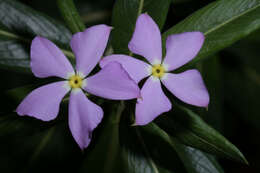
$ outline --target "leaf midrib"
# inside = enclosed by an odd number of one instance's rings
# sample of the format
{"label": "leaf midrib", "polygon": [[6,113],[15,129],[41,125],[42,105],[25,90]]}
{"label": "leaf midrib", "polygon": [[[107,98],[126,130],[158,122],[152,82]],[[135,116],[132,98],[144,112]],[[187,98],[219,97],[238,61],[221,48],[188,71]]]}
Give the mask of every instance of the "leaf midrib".
{"label": "leaf midrib", "polygon": [[251,13],[249,12],[253,11],[259,7],[260,7],[260,2],[259,4],[253,7],[254,8],[248,8],[250,9],[246,10],[243,12],[237,15],[232,17],[226,21],[222,23],[221,24],[216,26],[204,33],[204,35],[207,35],[217,30],[221,27],[226,25],[227,24],[232,22],[238,18],[244,15],[244,14]]}
{"label": "leaf midrib", "polygon": [[[28,44],[31,42],[30,40],[23,37],[7,31],[3,30],[0,29],[0,35],[13,39],[19,40],[24,42]],[[75,58],[74,54],[70,51],[60,48],[65,55],[70,58]]]}
{"label": "leaf midrib", "polygon": [[[213,147],[215,150],[225,154],[226,155],[231,158],[234,158],[231,153],[230,155],[228,152],[226,152],[220,148],[219,148],[213,144],[212,144],[200,136],[195,133],[190,129],[189,128],[185,128],[186,130],[191,132],[190,134],[195,137],[202,142],[207,144]],[[246,161],[242,156],[239,155],[240,159],[242,158],[242,160],[246,163],[247,163],[247,159]]]}

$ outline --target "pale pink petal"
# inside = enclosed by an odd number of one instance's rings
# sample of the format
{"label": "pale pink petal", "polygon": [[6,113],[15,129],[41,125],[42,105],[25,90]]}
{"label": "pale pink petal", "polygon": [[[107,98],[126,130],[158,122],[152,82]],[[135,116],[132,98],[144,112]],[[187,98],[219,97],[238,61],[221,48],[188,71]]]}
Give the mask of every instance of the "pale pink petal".
{"label": "pale pink petal", "polygon": [[146,63],[145,62],[129,56],[125,55],[111,55],[104,58],[100,61],[100,67],[102,68],[109,63],[115,61],[121,64],[125,70],[129,73],[130,77],[137,83],[139,83],[139,81],[150,75],[148,70],[150,65]]}
{"label": "pale pink petal", "polygon": [[150,77],[145,83],[141,90],[141,98],[137,100],[136,109],[136,115],[135,124],[138,125],[145,125],[151,122],[152,121],[161,114],[165,112],[168,112],[172,107],[171,103],[167,97],[165,95],[162,90],[160,81],[158,80],[154,81],[152,78],[154,77]]}
{"label": "pale pink petal", "polygon": [[203,107],[207,107],[209,103],[209,95],[199,71],[195,70],[188,70],[184,72],[179,74],[175,74],[167,73],[167,77],[163,80],[162,81],[166,88],[170,91],[178,98],[184,102],[193,105]]}
{"label": "pale pink petal", "polygon": [[168,65],[168,70],[173,70],[178,68],[182,66],[193,59],[198,53],[200,50],[204,42],[204,37],[203,33],[199,32],[184,32],[186,33],[177,34],[168,36],[166,43],[166,56],[163,63],[167,65]]}
{"label": "pale pink petal", "polygon": [[157,64],[157,61],[161,62],[162,54],[161,36],[160,31],[157,25],[153,20],[148,14],[141,14],[138,18],[136,22],[135,30],[133,34],[132,38],[128,45],[129,50],[136,54],[140,55],[146,58],[149,62],[153,64],[155,61]]}
{"label": "pale pink petal", "polygon": [[60,102],[61,102],[63,98],[69,90],[65,87],[65,81],[60,81],[62,82],[57,82],[46,85],[45,85],[34,90],[28,95],[25,97],[16,110],[16,111],[20,116],[26,115],[40,119],[44,121],[47,121],[55,119],[58,114],[59,110]]}
{"label": "pale pink petal", "polygon": [[42,78],[54,76],[59,77],[66,79],[68,75],[68,73],[72,73],[74,72],[73,68],[68,60],[59,48],[53,43],[47,39],[42,37],[36,36],[33,40],[31,45],[31,49],[30,53],[31,57],[31,67],[32,71],[36,77]]}
{"label": "pale pink petal", "polygon": [[84,89],[88,92],[94,95],[109,99],[116,100],[126,100],[136,98],[140,96],[140,90],[138,86],[135,81],[131,79],[127,72],[123,69],[122,65],[116,62],[110,62],[105,66],[96,74],[86,79],[86,86]]}
{"label": "pale pink petal", "polygon": [[102,56],[106,47],[110,33],[111,29],[112,28],[106,25],[97,25],[91,27],[87,29],[83,32],[79,32],[73,35],[72,39],[70,43],[71,47],[73,51],[76,56],[76,67],[77,71],[78,71],[85,75],[85,76],[88,75],[97,64]]}
{"label": "pale pink petal", "polygon": [[92,132],[97,126],[101,121],[103,117],[103,113],[102,108],[90,101],[85,95],[82,90],[78,90],[77,92],[73,92],[70,94],[69,107],[69,127],[71,131],[72,135],[79,146],[82,150],[88,146],[91,140]]}

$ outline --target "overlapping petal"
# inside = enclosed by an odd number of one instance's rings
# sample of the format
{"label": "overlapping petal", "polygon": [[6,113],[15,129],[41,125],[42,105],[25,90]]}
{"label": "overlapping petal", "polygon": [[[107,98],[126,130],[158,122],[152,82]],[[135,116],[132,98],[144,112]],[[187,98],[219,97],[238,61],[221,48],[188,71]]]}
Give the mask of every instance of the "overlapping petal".
{"label": "overlapping petal", "polygon": [[69,103],[69,127],[73,136],[75,140],[82,150],[88,146],[91,140],[92,132],[97,126],[101,121],[103,117],[103,112],[101,108],[97,105],[90,101],[84,94],[82,90],[79,90],[79,91],[75,93],[73,92],[71,93]]}
{"label": "overlapping petal", "polygon": [[20,104],[16,110],[16,112],[20,115],[27,115],[45,121],[53,120],[58,115],[60,103],[62,99],[66,94],[69,90],[65,87],[65,83],[66,82],[62,81],[61,82],[57,82],[46,85],[45,85],[34,90],[27,96],[25,98]]}
{"label": "overlapping petal", "polygon": [[178,98],[184,102],[193,105],[203,107],[207,107],[209,103],[209,95],[199,71],[195,70],[188,70],[184,72],[179,74],[174,74],[168,73],[166,78],[162,81],[166,88],[170,91]]}
{"label": "overlapping petal", "polygon": [[30,51],[31,59],[31,67],[32,71],[36,77],[43,78],[53,76],[60,77],[66,79],[68,74],[74,72],[73,68],[70,63],[60,49],[53,43],[47,39],[42,37],[36,36],[33,40],[31,46],[31,53]]}
{"label": "overlapping petal", "polygon": [[172,107],[172,106],[169,100],[165,95],[162,90],[160,81],[158,80],[154,81],[151,76],[150,78],[148,78],[141,90],[141,97],[138,101],[136,105],[136,115],[135,124],[138,125],[145,125],[149,123],[155,119],[156,117],[165,112],[169,111]]}
{"label": "overlapping petal", "polygon": [[136,22],[135,30],[131,40],[128,45],[129,50],[136,54],[140,55],[146,58],[149,62],[153,64],[156,60],[157,61],[161,62],[162,55],[161,34],[159,29],[157,25],[153,20],[148,14],[141,14],[138,18]]}
{"label": "overlapping petal", "polygon": [[132,79],[137,83],[141,80],[150,75],[148,70],[151,66],[143,61],[141,61],[135,58],[125,55],[111,55],[104,58],[100,61],[100,64],[101,68],[102,68],[109,63],[115,61],[120,63],[123,67],[129,74]]}
{"label": "overlapping petal", "polygon": [[131,79],[127,72],[123,69],[122,65],[117,62],[110,62],[102,69],[96,74],[92,76],[87,78],[86,81],[87,83],[85,88],[84,89],[88,92],[94,95],[109,99],[116,100],[126,100],[136,98],[140,96],[140,90],[138,86],[135,81]]}
{"label": "overlapping petal", "polygon": [[91,27],[87,29],[83,32],[79,32],[73,35],[72,39],[70,43],[71,47],[73,51],[76,56],[76,70],[84,74],[85,76],[89,74],[94,67],[95,67],[102,56],[107,44],[111,29],[112,28],[106,25],[97,25]]}
{"label": "overlapping petal", "polygon": [[204,41],[204,37],[203,33],[199,32],[184,32],[186,33],[177,34],[168,36],[166,43],[166,55],[163,63],[168,65],[168,70],[173,70],[178,68],[182,66],[194,58],[198,53],[202,46]]}

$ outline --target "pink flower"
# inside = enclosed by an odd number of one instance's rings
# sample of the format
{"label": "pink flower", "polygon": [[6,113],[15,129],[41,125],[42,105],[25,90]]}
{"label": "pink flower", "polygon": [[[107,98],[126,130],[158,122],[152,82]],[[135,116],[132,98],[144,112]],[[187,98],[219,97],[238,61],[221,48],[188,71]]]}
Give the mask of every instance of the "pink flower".
{"label": "pink flower", "polygon": [[102,109],[87,98],[83,91],[84,90],[91,94],[99,96],[104,98],[116,100],[124,100],[136,98],[140,96],[140,91],[137,84],[132,80],[119,63],[115,62],[107,64],[103,69],[93,76],[87,77],[88,75],[98,63],[106,47],[108,39],[112,28],[105,25],[97,25],[87,29],[83,32],[76,33],[72,38],[70,45],[76,57],[76,72],[62,52],[50,41],[41,37],[37,37],[32,41],[31,48],[31,68],[34,75],[40,78],[44,78],[53,76],[63,78],[62,81],[52,83],[33,90],[21,103],[16,110],[19,115],[27,115],[45,121],[54,120],[58,114],[60,104],[64,96],[70,91],[69,110],[69,127],[74,138],[82,150],[89,145],[91,138],[91,132],[95,129],[102,119],[103,115]]}
{"label": "pink flower", "polygon": [[162,91],[161,82],[171,93],[184,102],[193,105],[203,107],[207,107],[209,103],[209,95],[198,70],[188,70],[179,74],[174,74],[169,72],[182,66],[194,58],[202,47],[204,40],[204,35],[200,32],[189,32],[168,36],[166,43],[166,56],[162,60],[162,53],[161,36],[159,28],[150,16],[146,14],[143,14],[138,17],[135,30],[132,38],[128,46],[133,53],[143,56],[149,63],[124,55],[113,55],[106,57],[100,62],[100,66],[103,67],[110,62],[114,61],[121,63],[122,65],[133,79],[138,83],[144,78],[148,77],[141,90],[141,94],[142,98],[137,101],[135,114],[136,114],[135,125],[144,125],[152,121],[159,115],[170,110],[172,107],[171,103]]}

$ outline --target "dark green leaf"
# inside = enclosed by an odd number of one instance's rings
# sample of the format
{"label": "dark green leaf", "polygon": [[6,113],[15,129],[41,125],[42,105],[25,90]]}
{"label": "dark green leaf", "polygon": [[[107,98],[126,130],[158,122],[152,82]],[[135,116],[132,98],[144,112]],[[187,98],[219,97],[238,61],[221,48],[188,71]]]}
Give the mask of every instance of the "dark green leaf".
{"label": "dark green leaf", "polygon": [[142,13],[147,12],[155,21],[159,26],[161,28],[162,28],[165,22],[171,0],[159,0],[161,1],[155,0],[117,0],[114,7],[112,17],[112,24],[114,28],[112,32],[112,45],[116,53],[129,53],[128,48],[128,43],[130,40],[135,27],[136,20],[138,16]]}
{"label": "dark green leaf", "polygon": [[136,173],[141,173],[145,172],[152,173],[180,173],[185,171],[181,162],[176,153],[170,145],[161,139],[154,135],[148,133],[141,128],[137,127],[131,127],[123,123],[120,127],[120,141],[125,172]]}
{"label": "dark green leaf", "polygon": [[189,147],[186,146],[178,142],[176,138],[171,138],[166,132],[159,128],[156,124],[152,123],[148,125],[143,127],[145,131],[146,131],[152,134],[157,138],[155,139],[162,139],[166,142],[170,144],[176,151],[181,159],[186,169],[189,173],[223,173],[223,171],[217,162],[213,157],[202,152],[196,149]]}
{"label": "dark green leaf", "polygon": [[175,105],[174,111],[169,112],[168,115],[161,118],[159,124],[166,132],[172,136],[177,138],[181,142],[184,144],[218,156],[224,157],[245,163],[247,163],[246,159],[240,151],[231,143],[228,140],[215,130],[204,122],[200,117],[190,110],[186,108],[180,106]]}
{"label": "dark green leaf", "polygon": [[227,47],[236,41],[246,36],[260,27],[260,21],[258,20],[260,17],[260,0],[220,0],[212,3],[198,11],[193,14],[163,34],[163,42],[164,44],[168,35],[178,33],[189,31],[200,31],[205,34],[206,38],[204,45],[198,56],[187,65],[193,65],[197,62],[205,58],[209,55],[215,52]]}
{"label": "dark green leaf", "polygon": [[177,142],[177,140],[172,140],[174,141],[174,145],[179,156],[182,160],[186,168],[189,173],[224,173],[224,172],[217,161],[216,162],[215,158],[210,155],[206,154],[201,151],[191,147],[186,146]]}
{"label": "dark green leaf", "polygon": [[[68,48],[67,46],[70,40],[71,36],[70,32],[61,24],[55,21],[47,16],[37,12],[30,8],[16,1],[12,0],[0,0],[0,63],[0,67],[5,68],[12,69],[16,69],[16,67],[25,68],[29,71],[29,53],[30,43],[33,38],[37,35],[45,37],[53,41],[64,48]],[[73,56],[71,52],[64,50],[64,53],[69,56]]]}
{"label": "dark green leaf", "polygon": [[75,6],[73,0],[57,0],[57,3],[60,10],[61,14],[63,18],[67,24],[67,25],[70,29],[72,33],[80,32],[84,30],[85,28],[85,26],[81,19]]}

